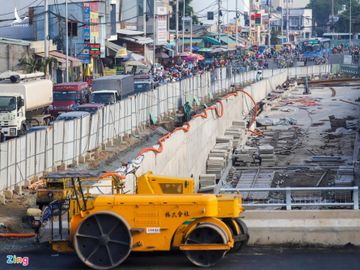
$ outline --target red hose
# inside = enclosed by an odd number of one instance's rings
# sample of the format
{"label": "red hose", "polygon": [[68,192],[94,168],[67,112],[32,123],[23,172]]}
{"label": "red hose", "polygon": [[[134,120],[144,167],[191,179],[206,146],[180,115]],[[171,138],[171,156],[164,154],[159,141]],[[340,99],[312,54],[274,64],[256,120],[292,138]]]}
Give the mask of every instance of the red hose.
{"label": "red hose", "polygon": [[256,102],[252,96],[247,92],[242,89],[238,90],[238,91],[243,93],[249,97],[253,103],[254,105],[253,116],[252,120],[249,125],[249,129],[251,127],[256,120],[257,115],[258,111],[258,107]]}
{"label": "red hose", "polygon": [[35,237],[35,234],[33,233],[0,233],[0,238],[30,238]]}
{"label": "red hose", "polygon": [[143,149],[138,153],[137,157],[138,157],[144,154],[145,152],[152,151],[156,153],[161,153],[163,150],[163,142],[171,136],[174,132],[182,130],[183,131],[186,133],[187,132],[190,130],[190,125],[188,122],[184,124],[187,127],[181,127],[175,128],[173,132],[170,132],[165,135],[158,140],[159,146],[159,148],[149,147]]}
{"label": "red hose", "polygon": [[[140,151],[137,156],[138,157],[142,155],[147,152],[151,151],[157,153],[161,153],[163,150],[163,142],[167,139],[174,133],[181,130],[187,133],[190,129],[190,123],[186,122],[188,123],[183,124],[187,127],[179,127],[174,129],[173,132],[170,132],[158,140],[159,147],[158,148],[150,147],[145,148]],[[224,106],[222,100],[220,100],[216,102],[220,104],[221,109],[220,112],[216,105],[213,105],[207,108],[202,112],[204,113],[193,115],[192,119],[198,118],[196,117],[207,118],[208,116],[207,111],[214,110],[218,118],[221,118],[224,114]],[[254,104],[255,111],[252,122],[251,122],[250,126],[253,124],[256,119],[257,111],[257,105],[255,101],[252,96],[248,93],[241,89],[242,90],[237,90],[236,92],[230,93],[224,96],[223,99],[226,99],[233,96],[238,96],[238,92],[241,92],[245,94],[250,97],[250,98]]]}

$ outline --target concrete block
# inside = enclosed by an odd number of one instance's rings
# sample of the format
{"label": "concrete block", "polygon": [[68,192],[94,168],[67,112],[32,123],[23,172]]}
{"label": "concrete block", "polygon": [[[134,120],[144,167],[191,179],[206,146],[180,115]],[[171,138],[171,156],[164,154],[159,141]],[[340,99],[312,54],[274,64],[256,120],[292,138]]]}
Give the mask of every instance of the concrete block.
{"label": "concrete block", "polygon": [[57,166],[56,170],[57,168],[57,171],[62,171],[67,169],[67,166],[64,164],[60,164],[62,165]]}
{"label": "concrete block", "polygon": [[22,186],[20,185],[16,185],[14,188],[14,192],[17,194],[21,194],[22,192]]}
{"label": "concrete block", "polygon": [[5,199],[12,199],[13,197],[13,191],[9,190],[4,190],[3,192]]}
{"label": "concrete block", "polygon": [[5,195],[2,193],[0,193],[0,205],[4,205],[5,203]]}
{"label": "concrete block", "polygon": [[334,210],[304,210],[294,211],[275,210],[271,211],[253,210],[249,210],[244,213],[244,221],[249,229],[250,238],[249,245],[282,245],[286,244],[297,245],[305,245],[338,246],[350,243],[357,246],[360,246],[360,211],[352,210],[346,210],[342,211]]}
{"label": "concrete block", "polygon": [[82,164],[86,162],[86,156],[80,156],[78,161],[79,161],[80,164]]}

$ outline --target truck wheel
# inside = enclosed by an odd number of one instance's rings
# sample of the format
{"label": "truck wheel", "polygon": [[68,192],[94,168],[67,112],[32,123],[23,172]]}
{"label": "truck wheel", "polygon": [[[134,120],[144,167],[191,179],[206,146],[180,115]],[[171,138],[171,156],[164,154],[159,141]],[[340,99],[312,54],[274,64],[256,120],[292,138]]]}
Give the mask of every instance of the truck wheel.
{"label": "truck wheel", "polygon": [[97,212],[85,218],[78,227],[74,239],[74,247],[79,258],[89,267],[96,269],[111,269],[116,267],[122,263],[128,256],[131,250],[132,244],[132,240],[129,227],[125,221],[119,216],[110,212]]}

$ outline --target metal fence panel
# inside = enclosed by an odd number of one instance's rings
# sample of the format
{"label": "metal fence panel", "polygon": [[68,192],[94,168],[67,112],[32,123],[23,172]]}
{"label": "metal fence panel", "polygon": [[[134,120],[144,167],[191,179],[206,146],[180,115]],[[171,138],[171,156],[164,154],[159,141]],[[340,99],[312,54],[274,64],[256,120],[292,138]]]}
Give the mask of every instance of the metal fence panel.
{"label": "metal fence panel", "polygon": [[34,176],[35,174],[35,162],[36,148],[35,144],[36,142],[35,133],[30,133],[26,135],[26,160],[27,158],[26,167],[27,177],[29,178]]}
{"label": "metal fence panel", "polygon": [[51,126],[47,128],[46,136],[45,140],[46,140],[45,146],[46,144],[46,157],[45,162],[46,160],[46,166],[45,164],[46,169],[51,169],[54,165],[54,130],[53,126]]}
{"label": "metal fence panel", "polygon": [[60,165],[63,160],[63,154],[64,134],[64,121],[57,121],[53,123],[54,131],[53,129],[54,139],[54,165],[56,166]]}
{"label": "metal fence panel", "polygon": [[74,138],[76,138],[76,123],[75,119],[70,121],[64,121],[64,133],[63,154],[63,163],[67,165],[71,164],[72,163],[75,156],[75,142]]}
{"label": "metal fence panel", "polygon": [[[24,136],[20,137],[15,140],[16,142],[16,183],[19,183],[26,180],[26,161],[27,163],[26,154],[26,138],[27,137]],[[1,158],[0,161],[1,163]],[[0,189],[1,191],[1,186]]]}
{"label": "metal fence panel", "polygon": [[0,144],[0,177],[1,181],[0,182],[0,188],[1,190],[7,187],[8,187],[7,179],[8,173],[8,142],[4,142]]}
{"label": "metal fence panel", "polygon": [[7,179],[8,183],[7,185],[12,187],[15,186],[16,182],[16,139],[12,140],[10,140],[8,144],[8,174]]}
{"label": "metal fence panel", "polygon": [[43,139],[46,138],[46,130],[41,130],[34,132],[35,134],[35,149],[36,153],[35,158],[35,174],[38,175],[42,174],[45,170],[46,169],[45,164],[46,144],[46,140]]}
{"label": "metal fence panel", "polygon": [[90,135],[91,134],[90,127],[91,117],[89,116],[87,116],[83,118],[82,117],[81,122],[80,137],[79,156],[82,155],[84,155],[87,151],[91,150],[89,149]]}

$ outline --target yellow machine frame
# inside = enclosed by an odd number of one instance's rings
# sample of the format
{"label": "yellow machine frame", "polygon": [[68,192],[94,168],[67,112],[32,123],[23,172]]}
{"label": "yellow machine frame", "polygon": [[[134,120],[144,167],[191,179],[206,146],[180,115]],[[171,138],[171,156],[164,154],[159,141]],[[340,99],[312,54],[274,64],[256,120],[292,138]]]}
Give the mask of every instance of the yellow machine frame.
{"label": "yellow machine frame", "polygon": [[[244,210],[241,205],[241,195],[233,195],[195,194],[193,178],[178,178],[154,175],[149,172],[137,178],[137,194],[122,194],[87,196],[86,202],[77,195],[78,189],[74,188],[74,195],[70,202],[70,237],[70,241],[79,257],[87,265],[95,269],[111,269],[122,263],[131,252],[167,251],[173,249],[183,250],[190,261],[199,266],[211,266],[224,257],[228,251],[238,249],[248,238],[246,225],[239,220],[239,216]],[[65,241],[60,244],[54,242],[53,247],[59,251],[64,250],[69,246]],[[209,258],[207,254],[213,254]],[[107,252],[108,258],[104,257]]]}

